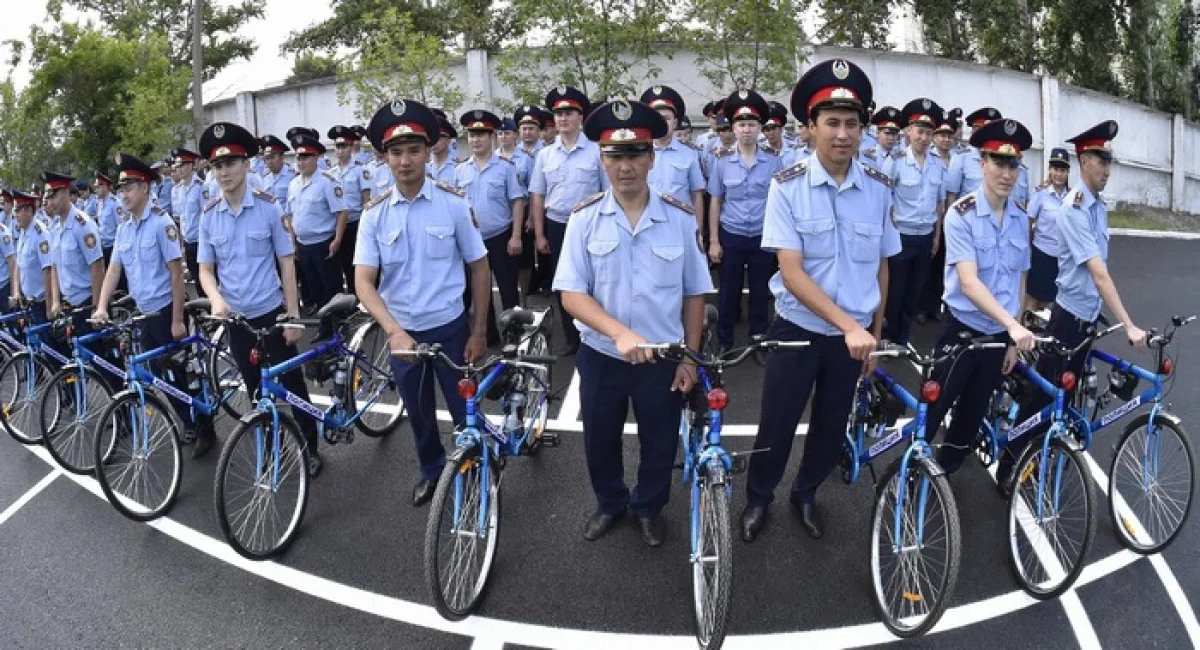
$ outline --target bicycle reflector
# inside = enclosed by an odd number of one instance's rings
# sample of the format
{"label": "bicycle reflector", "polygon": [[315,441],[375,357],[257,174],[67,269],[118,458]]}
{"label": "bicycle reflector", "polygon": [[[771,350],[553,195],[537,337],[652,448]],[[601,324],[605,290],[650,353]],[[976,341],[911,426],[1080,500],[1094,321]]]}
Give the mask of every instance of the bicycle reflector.
{"label": "bicycle reflector", "polygon": [[1164,357],[1160,365],[1159,372],[1160,375],[1167,376],[1171,374],[1173,370],[1173,360],[1169,358]]}
{"label": "bicycle reflector", "polygon": [[260,361],[260,353],[258,348],[252,348],[249,355],[249,359],[252,366],[258,366]]}
{"label": "bicycle reflector", "polygon": [[1072,372],[1068,371],[1063,373],[1062,374],[1060,380],[1061,387],[1068,392],[1074,390],[1077,384],[1077,376]]}
{"label": "bicycle reflector", "polygon": [[464,399],[471,399],[475,397],[477,393],[477,384],[472,379],[464,378],[457,382],[457,394]]}
{"label": "bicycle reflector", "polygon": [[65,330],[65,334],[67,339],[73,338],[73,325],[68,324]]}
{"label": "bicycle reflector", "polygon": [[707,394],[707,403],[709,409],[718,411],[723,410],[728,406],[729,397],[726,391],[722,388],[717,387],[710,390]]}
{"label": "bicycle reflector", "polygon": [[130,354],[128,342],[126,339],[123,338],[118,341],[118,350],[120,354],[124,356]]}
{"label": "bicycle reflector", "polygon": [[923,400],[927,403],[934,403],[939,399],[941,392],[941,386],[937,381],[929,380],[922,385],[921,394]]}

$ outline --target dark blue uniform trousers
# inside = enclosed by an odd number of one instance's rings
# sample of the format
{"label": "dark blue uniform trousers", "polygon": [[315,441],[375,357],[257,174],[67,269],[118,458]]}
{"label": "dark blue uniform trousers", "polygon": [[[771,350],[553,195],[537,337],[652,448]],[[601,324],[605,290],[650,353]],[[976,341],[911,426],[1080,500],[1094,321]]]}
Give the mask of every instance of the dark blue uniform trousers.
{"label": "dark blue uniform trousers", "polygon": [[[926,423],[926,440],[933,441],[947,413],[953,408],[952,422],[937,455],[938,462],[947,473],[954,472],[961,466],[977,436],[994,392],[1003,378],[1002,372],[1005,349],[968,350],[944,361],[934,369],[931,377],[941,385],[941,394],[937,402],[928,408]],[[935,354],[941,354],[946,347],[958,343],[960,332],[968,332],[973,339],[985,335],[970,328],[948,315],[935,346]],[[1007,340],[1007,334],[997,338]]]}
{"label": "dark blue uniform trousers", "polygon": [[717,327],[719,347],[730,348],[734,343],[734,325],[740,318],[743,280],[748,268],[749,291],[749,332],[751,336],[765,333],[768,326],[770,292],[768,286],[770,279],[776,270],[776,259],[775,254],[761,249],[761,236],[744,236],[731,233],[721,227],[719,234],[722,256],[719,273],[718,322]]}
{"label": "dark blue uniform trousers", "polygon": [[[434,379],[435,374],[448,408],[456,426],[465,422],[465,400],[458,395],[457,382],[463,377],[460,373],[438,361],[427,362],[421,361],[410,362],[409,358],[393,356],[391,363],[395,381],[408,413],[415,440],[417,454],[423,479],[437,482],[445,464],[445,452],[437,424]],[[469,334],[468,320],[465,313],[449,323],[425,331],[408,331],[409,335],[419,344],[440,343],[447,355],[457,364],[463,364],[465,347]]]}
{"label": "dark blue uniform trousers", "polygon": [[[143,350],[148,351],[168,345],[175,341],[171,332],[172,306],[169,305],[141,323],[140,340]],[[172,361],[173,355],[165,355],[154,360],[154,372],[184,393],[197,397],[197,392],[188,389],[189,379],[186,366]],[[178,400],[167,398],[186,430],[195,431],[198,427],[202,435],[212,435],[212,417],[196,411],[194,420],[190,408]]]}
{"label": "dark blue uniform trousers", "polygon": [[926,235],[901,235],[902,251],[887,260],[889,271],[889,288],[885,313],[886,321],[883,334],[885,338],[894,343],[903,345],[908,343],[920,298],[932,266],[932,251],[934,232]]}
{"label": "dark blue uniform trousers", "polygon": [[343,289],[342,272],[338,256],[329,259],[329,247],[332,242],[332,238],[317,244],[307,245],[297,243],[297,251],[296,262],[301,281],[302,300],[305,306],[314,309],[319,309]]}
{"label": "dark blue uniform trousers", "polygon": [[[549,261],[551,284],[558,265],[565,236],[566,224],[551,220],[547,217],[544,224],[544,233],[549,243],[550,249]],[[580,336],[573,319],[563,308],[562,303],[561,292],[554,292],[554,299],[561,321],[567,345],[578,345],[580,341]]]}
{"label": "dark blue uniform trousers", "polygon": [[777,350],[769,353],[764,377],[760,421],[753,449],[770,449],[751,456],[747,478],[747,499],[749,505],[767,505],[774,499],[774,492],[784,474],[798,426],[815,384],[815,395],[801,464],[791,489],[792,500],[812,503],[817,489],[834,468],[843,450],[847,423],[856,385],[862,370],[862,362],[854,360],[849,354],[844,337],[820,335],[804,329],[782,318],[777,317],[767,338],[783,341],[811,341],[810,346],[799,350]]}
{"label": "dark blue uniform trousers", "polygon": [[[605,514],[618,514],[628,506],[635,516],[647,518],[656,516],[668,502],[672,472],[677,448],[682,404],[680,394],[670,390],[677,364],[660,360],[655,363],[634,365],[599,352],[585,345],[580,346],[576,365],[580,376],[580,397],[586,461],[599,512]],[[625,483],[622,448],[624,426],[631,401],[637,423],[640,452],[637,484],[631,495]]]}

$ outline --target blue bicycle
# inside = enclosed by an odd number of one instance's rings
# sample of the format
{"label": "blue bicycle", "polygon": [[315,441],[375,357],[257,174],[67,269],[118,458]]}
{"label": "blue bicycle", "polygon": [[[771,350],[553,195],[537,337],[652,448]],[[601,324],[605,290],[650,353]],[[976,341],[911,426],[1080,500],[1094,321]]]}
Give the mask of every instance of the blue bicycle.
{"label": "blue bicycle", "polygon": [[742,453],[730,453],[722,445],[723,414],[729,403],[729,397],[724,387],[724,370],[737,365],[752,357],[775,350],[800,349],[809,346],[808,341],[775,341],[758,338],[750,346],[715,355],[705,350],[698,354],[682,343],[646,344],[637,347],[652,350],[661,358],[669,361],[694,363],[697,367],[697,383],[687,397],[680,424],[682,482],[690,491],[689,560],[692,569],[693,603],[696,638],[700,647],[709,650],[720,649],[726,636],[733,578],[733,556],[729,506],[733,490],[733,476],[745,471],[749,454],[770,451],[763,449]]}
{"label": "blue bicycle", "polygon": [[30,305],[27,301],[17,313],[5,315],[0,321],[14,325],[17,337],[12,336],[6,329],[0,329],[0,337],[7,337],[17,349],[0,367],[0,422],[12,438],[25,445],[41,444],[43,440],[41,420],[37,407],[40,397],[40,391],[49,385],[48,379],[62,366],[70,363],[70,359],[53,348],[48,342],[52,336],[53,322],[35,324]]}
{"label": "blue bicycle", "polygon": [[[485,592],[496,551],[500,526],[500,496],[501,474],[509,459],[534,453],[543,446],[557,446],[557,435],[544,430],[549,408],[550,366],[556,359],[549,355],[548,324],[544,314],[515,309],[503,312],[498,319],[503,340],[502,353],[477,364],[457,365],[438,344],[393,352],[396,356],[430,363],[441,362],[463,374],[457,385],[459,395],[465,400],[465,421],[455,432],[455,448],[448,455],[432,499],[425,534],[424,558],[427,581],[437,611],[448,620],[459,620],[469,615],[480,603]],[[499,425],[488,418],[481,404],[485,398],[497,400],[504,417]]]}
{"label": "blue bicycle", "polygon": [[[258,340],[250,355],[251,362],[261,368],[261,381],[255,409],[246,413],[226,440],[217,464],[214,492],[216,514],[222,533],[232,548],[246,558],[260,560],[280,554],[294,541],[306,508],[309,489],[309,449],[293,418],[278,411],[278,399],[316,419],[320,436],[329,444],[352,443],[355,428],[372,437],[389,434],[401,416],[397,408],[390,429],[369,428],[360,420],[392,386],[391,368],[382,368],[346,345],[351,316],[357,313],[357,301],[353,295],[340,294],[319,310],[317,318],[327,318],[338,325],[330,339],[283,363],[272,365],[263,353],[265,337],[282,328],[305,328],[303,324],[281,314],[277,323],[264,328],[252,328],[245,317],[238,315],[207,320],[248,329]],[[324,410],[289,391],[279,381],[282,375],[309,364],[320,364],[322,369],[332,368],[331,404]]]}

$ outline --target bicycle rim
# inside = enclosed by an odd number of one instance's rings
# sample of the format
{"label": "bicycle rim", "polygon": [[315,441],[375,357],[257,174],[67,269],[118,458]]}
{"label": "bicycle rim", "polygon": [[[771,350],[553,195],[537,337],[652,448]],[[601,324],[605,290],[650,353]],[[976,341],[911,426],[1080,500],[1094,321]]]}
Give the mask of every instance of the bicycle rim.
{"label": "bicycle rim", "polygon": [[1156,553],[1169,545],[1183,528],[1189,514],[1194,490],[1194,461],[1190,442],[1185,432],[1173,421],[1161,415],[1157,417],[1152,432],[1148,415],[1142,415],[1131,424],[1118,445],[1109,474],[1109,504],[1117,535],[1128,548],[1140,553]]}
{"label": "bicycle rim", "polygon": [[37,386],[45,380],[48,374],[42,364],[27,353],[21,353],[10,358],[0,370],[0,401],[3,426],[14,439],[26,445],[40,444],[42,440],[40,424],[35,416],[38,391]]}
{"label": "bicycle rim", "polygon": [[425,554],[427,578],[437,610],[447,619],[458,620],[470,614],[480,601],[486,587],[498,540],[500,507],[499,480],[495,465],[489,466],[486,490],[488,502],[484,512],[482,501],[484,494],[482,461],[477,457],[469,457],[455,463],[448,463],[441,476],[432,502],[426,531]]}
{"label": "bicycle rim", "polygon": [[728,506],[728,492],[726,486],[704,482],[696,490],[696,502],[693,507],[694,527],[694,542],[691,556],[694,610],[697,640],[701,648],[710,649],[720,648],[726,635],[732,580],[732,542]]}
{"label": "bicycle rim", "polygon": [[355,351],[369,359],[369,363],[356,359],[352,365],[349,389],[353,401],[350,406],[352,410],[363,409],[357,422],[358,429],[369,437],[379,437],[393,432],[399,423],[404,411],[403,405],[391,374],[390,351],[386,334],[377,323],[370,323],[360,342],[355,347]]}
{"label": "bicycle rim", "polygon": [[153,395],[147,395],[144,405],[136,392],[127,392],[116,398],[104,411],[98,423],[94,447],[97,480],[109,501],[120,514],[138,521],[145,521],[159,517],[169,511],[178,494],[182,478],[182,455],[177,424],[165,405]]}
{"label": "bicycle rim", "polygon": [[[49,386],[41,392],[38,411],[43,425],[43,441],[52,457],[67,471],[77,474],[89,474],[95,469],[96,451],[95,437],[101,416],[111,401],[109,388],[94,371],[86,370],[81,376],[77,367],[66,366],[52,377]],[[61,415],[56,418],[57,424],[53,426],[46,422],[48,408],[56,409]]]}

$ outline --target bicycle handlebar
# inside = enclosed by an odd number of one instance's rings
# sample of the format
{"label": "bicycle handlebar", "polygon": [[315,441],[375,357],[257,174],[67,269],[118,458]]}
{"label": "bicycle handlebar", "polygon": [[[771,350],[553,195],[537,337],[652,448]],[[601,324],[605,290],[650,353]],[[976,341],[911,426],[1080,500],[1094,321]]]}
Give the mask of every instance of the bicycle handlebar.
{"label": "bicycle handlebar", "polygon": [[1171,318],[1171,322],[1167,327],[1163,334],[1159,335],[1152,329],[1146,339],[1147,346],[1152,347],[1164,348],[1171,343],[1174,335],[1178,329],[1191,323],[1197,319],[1196,314],[1185,318],[1177,315]]}
{"label": "bicycle handlebar", "polygon": [[787,341],[761,340],[739,349],[730,350],[722,354],[709,358],[690,349],[683,342],[638,344],[636,348],[655,351],[657,357],[667,360],[679,360],[679,357],[685,357],[700,366],[712,368],[736,366],[744,361],[754,352],[760,350],[791,349],[800,349],[810,346],[810,341]]}
{"label": "bicycle handlebar", "polygon": [[474,375],[490,368],[497,363],[505,362],[515,367],[537,370],[548,370],[545,366],[555,364],[558,358],[546,355],[518,354],[515,359],[501,355],[494,355],[477,364],[473,363],[468,363],[461,365],[457,363],[445,353],[441,344],[434,344],[420,344],[415,348],[408,350],[392,350],[390,355],[398,357],[408,357],[427,360],[436,359],[441,360],[453,369],[466,375]]}

